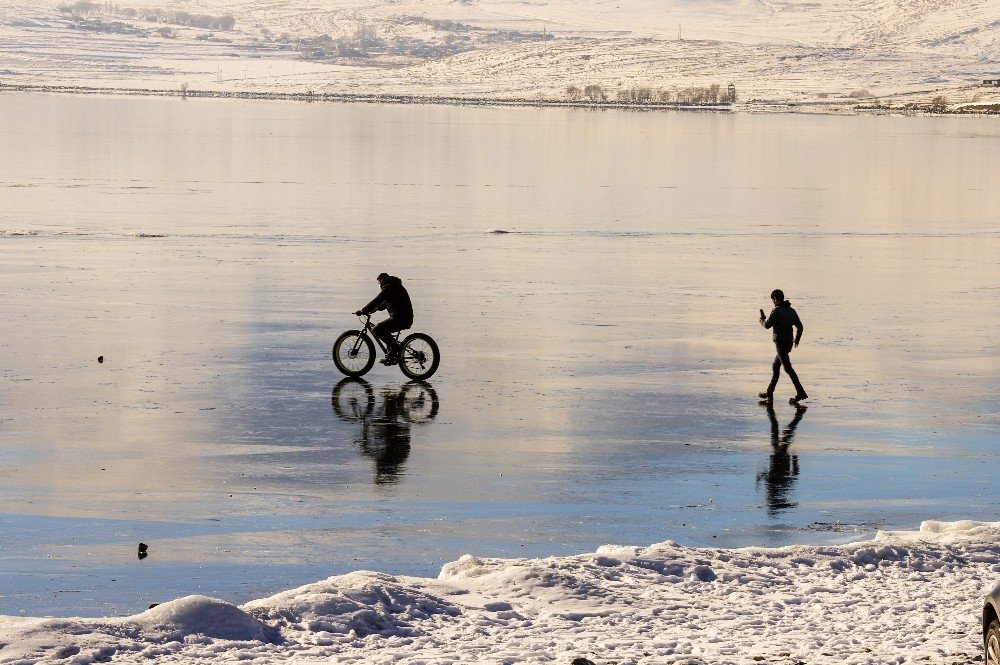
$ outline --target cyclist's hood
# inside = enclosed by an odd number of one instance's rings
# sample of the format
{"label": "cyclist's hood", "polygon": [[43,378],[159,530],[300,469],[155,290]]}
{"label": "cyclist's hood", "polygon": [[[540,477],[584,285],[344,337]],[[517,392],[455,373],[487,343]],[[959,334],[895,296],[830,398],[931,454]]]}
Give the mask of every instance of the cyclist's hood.
{"label": "cyclist's hood", "polygon": [[395,276],[387,275],[382,281],[383,283],[381,288],[386,288],[390,286],[398,286],[402,284],[401,279]]}

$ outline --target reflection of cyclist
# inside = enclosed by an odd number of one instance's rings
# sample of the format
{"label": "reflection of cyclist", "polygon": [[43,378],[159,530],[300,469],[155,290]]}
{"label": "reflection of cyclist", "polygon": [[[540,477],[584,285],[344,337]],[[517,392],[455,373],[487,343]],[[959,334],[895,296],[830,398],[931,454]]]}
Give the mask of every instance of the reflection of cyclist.
{"label": "reflection of cyclist", "polygon": [[380,485],[396,483],[411,450],[411,424],[404,419],[402,411],[403,405],[401,392],[389,386],[381,392],[382,404],[373,417],[363,422],[361,446],[362,453],[374,460],[376,473],[375,483]]}
{"label": "reflection of cyclist", "polygon": [[411,328],[413,324],[413,311],[410,298],[400,279],[383,272],[376,277],[381,291],[372,301],[355,314],[360,315],[366,315],[381,310],[387,310],[389,318],[373,326],[373,334],[384,343],[388,350],[386,356],[381,362],[386,365],[398,363],[399,346],[392,335],[397,332]]}
{"label": "reflection of cyclist", "polygon": [[411,442],[411,431],[415,425],[423,425],[435,419],[439,408],[438,396],[432,386],[426,383],[409,382],[400,387],[387,386],[379,394],[382,403],[376,409],[376,393],[366,381],[356,378],[346,378],[334,386],[331,399],[334,413],[341,420],[348,422],[361,422],[361,438],[355,440],[363,454],[375,461],[375,483],[381,485],[393,484],[398,481],[410,452]]}

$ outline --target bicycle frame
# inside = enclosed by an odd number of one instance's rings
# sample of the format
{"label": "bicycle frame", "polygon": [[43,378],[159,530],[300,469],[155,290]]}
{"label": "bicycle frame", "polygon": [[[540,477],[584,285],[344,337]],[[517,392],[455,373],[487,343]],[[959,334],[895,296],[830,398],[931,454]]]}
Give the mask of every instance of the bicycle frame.
{"label": "bicycle frame", "polygon": [[[381,340],[373,333],[373,326],[371,323],[371,314],[363,315],[364,319],[364,325],[362,331],[365,334],[374,341],[383,354],[386,354],[388,350]],[[351,350],[355,352],[359,349],[363,339],[359,336]],[[392,333],[398,345],[400,332]]]}

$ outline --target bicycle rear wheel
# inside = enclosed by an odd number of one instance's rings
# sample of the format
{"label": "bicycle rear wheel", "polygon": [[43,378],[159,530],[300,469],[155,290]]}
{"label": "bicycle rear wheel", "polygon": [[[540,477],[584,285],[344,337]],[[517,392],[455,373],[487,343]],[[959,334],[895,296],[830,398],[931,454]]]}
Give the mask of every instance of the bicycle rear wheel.
{"label": "bicycle rear wheel", "polygon": [[372,368],[375,360],[375,351],[374,344],[370,338],[361,331],[353,330],[343,333],[334,343],[332,351],[333,360],[338,369],[347,376],[356,377],[364,375]]}
{"label": "bicycle rear wheel", "polygon": [[425,380],[434,374],[438,368],[440,360],[439,348],[431,337],[422,333],[414,333],[405,338],[400,349],[399,367],[404,374],[411,379],[419,381]]}
{"label": "bicycle rear wheel", "polygon": [[439,409],[439,400],[437,394],[430,384],[422,382],[408,382],[402,386],[400,392],[401,412],[403,419],[410,423],[419,424],[433,420],[436,416]]}

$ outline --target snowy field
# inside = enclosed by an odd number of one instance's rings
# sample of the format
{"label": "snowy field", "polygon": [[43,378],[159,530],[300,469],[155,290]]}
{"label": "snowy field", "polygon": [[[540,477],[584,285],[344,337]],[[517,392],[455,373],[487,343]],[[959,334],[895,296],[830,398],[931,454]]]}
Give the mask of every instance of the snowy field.
{"label": "snowy field", "polygon": [[735,84],[739,109],[808,110],[831,112],[902,110],[909,104],[927,107],[939,97],[938,111],[1000,104],[1000,87],[981,86],[983,80],[1000,78],[1000,4],[992,0],[836,0],[817,2],[637,0],[429,0],[321,1],[171,0],[124,0],[119,3],[10,0],[0,5],[0,86],[77,86],[180,93],[182,85],[192,91],[356,95],[395,95],[478,100],[571,100],[593,85],[612,102],[628,90],[647,90],[652,99],[677,99],[686,89]]}
{"label": "snowy field", "polygon": [[596,663],[679,663],[720,665],[727,663],[932,663],[962,665],[979,659],[981,598],[1000,577],[1000,523],[924,522],[918,532],[880,532],[873,540],[840,546],[724,549],[690,548],[667,542],[647,547],[606,546],[591,554],[546,559],[480,559],[469,555],[445,566],[436,580],[358,571],[238,606],[198,595],[177,599],[131,617],[112,619],[38,619],[0,618],[0,663],[180,662],[252,662],[465,663],[569,662],[582,656]]}

